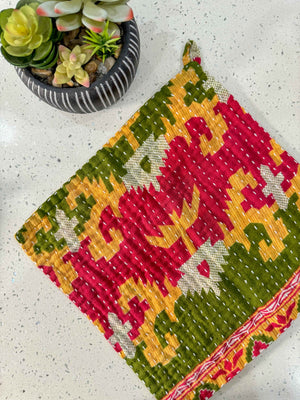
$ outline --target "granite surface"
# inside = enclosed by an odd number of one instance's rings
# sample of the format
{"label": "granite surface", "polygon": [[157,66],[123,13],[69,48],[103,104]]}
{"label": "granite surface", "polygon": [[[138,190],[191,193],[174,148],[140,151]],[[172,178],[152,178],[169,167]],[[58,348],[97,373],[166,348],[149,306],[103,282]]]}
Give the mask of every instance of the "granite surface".
{"label": "granite surface", "polygon": [[[299,24],[300,0],[267,0],[213,1],[175,0],[150,2],[139,0],[131,0],[141,35],[141,60],[136,78],[126,96],[110,109],[90,115],[73,115],[60,112],[39,101],[20,81],[12,67],[0,58],[0,128],[1,162],[0,187],[0,305],[1,309],[0,322],[0,398],[8,400],[80,400],[149,400],[154,398],[122,359],[118,357],[95,327],[33,264],[14,239],[14,233],[39,205],[88,160],[157,89],[181,69],[181,52],[188,38],[194,39],[201,48],[203,66],[229,89],[252,116],[287,150],[299,161],[300,157],[299,106],[300,94],[299,43],[300,35]],[[299,318],[288,331],[214,396],[214,400],[292,400],[300,398],[300,355]],[[0,0],[0,9],[13,6],[15,2]]]}

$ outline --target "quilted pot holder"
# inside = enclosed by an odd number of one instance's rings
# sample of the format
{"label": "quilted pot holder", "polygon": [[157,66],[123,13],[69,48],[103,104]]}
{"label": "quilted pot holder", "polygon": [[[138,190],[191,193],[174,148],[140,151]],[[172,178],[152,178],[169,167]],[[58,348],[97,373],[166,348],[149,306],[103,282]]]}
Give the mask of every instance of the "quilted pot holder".
{"label": "quilted pot holder", "polygon": [[30,217],[16,235],[26,252],[38,266],[98,328],[157,398],[167,400],[190,400],[207,399],[273,342],[295,319],[299,310],[300,178],[299,164],[247,113],[227,90],[203,69],[195,44],[189,41],[184,51],[182,71],[164,86],[136,112],[114,137]]}

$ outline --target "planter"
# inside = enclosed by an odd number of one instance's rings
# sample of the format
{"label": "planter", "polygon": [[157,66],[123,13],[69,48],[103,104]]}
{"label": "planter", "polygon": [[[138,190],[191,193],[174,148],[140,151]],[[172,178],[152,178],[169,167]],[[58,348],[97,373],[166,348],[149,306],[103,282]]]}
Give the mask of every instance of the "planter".
{"label": "planter", "polygon": [[110,106],[119,100],[127,91],[135,76],[138,65],[140,52],[140,43],[137,25],[134,19],[133,20],[122,23],[123,34],[122,39],[122,47],[120,55],[116,62],[106,75],[93,82],[89,88],[82,87],[72,88],[58,88],[45,84],[34,77],[29,69],[16,68],[17,73],[25,85],[37,96],[48,104],[60,110],[72,113],[89,113],[99,111]]}

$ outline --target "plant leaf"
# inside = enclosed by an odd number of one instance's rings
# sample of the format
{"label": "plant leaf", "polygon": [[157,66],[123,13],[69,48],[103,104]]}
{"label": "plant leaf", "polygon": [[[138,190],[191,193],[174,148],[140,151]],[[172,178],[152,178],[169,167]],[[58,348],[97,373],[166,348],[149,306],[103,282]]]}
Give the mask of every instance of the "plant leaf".
{"label": "plant leaf", "polygon": [[103,22],[95,21],[83,15],[82,18],[82,23],[89,29],[94,32],[99,33],[103,32],[103,31],[105,27],[105,22]]}
{"label": "plant leaf", "polygon": [[75,78],[78,83],[86,87],[89,87],[90,85],[89,76],[86,70],[81,69],[76,71]]}
{"label": "plant leaf", "polygon": [[29,49],[33,50],[37,48],[42,44],[43,40],[43,36],[39,34],[35,34],[32,38],[29,44],[28,45],[28,49]]}
{"label": "plant leaf", "polygon": [[6,9],[1,11],[0,16],[0,26],[2,30],[3,30],[6,24],[8,19],[12,13],[13,11],[13,10],[11,7],[10,9]]}
{"label": "plant leaf", "polygon": [[67,1],[57,2],[54,9],[56,16],[61,16],[78,13],[81,9],[82,4],[82,0],[71,0]]}
{"label": "plant leaf", "polygon": [[108,5],[105,4],[100,6],[107,12],[107,19],[113,22],[119,22],[117,23],[128,21],[132,19],[134,17],[132,9],[127,5],[126,4],[122,4],[112,5],[114,4]]}
{"label": "plant leaf", "polygon": [[51,36],[52,32],[52,22],[50,18],[39,18],[39,24],[37,34],[41,34],[43,37],[43,42],[45,42],[49,40]]}
{"label": "plant leaf", "polygon": [[1,52],[4,58],[11,64],[15,66],[17,66],[21,68],[25,68],[29,66],[32,58],[32,54],[26,57],[16,57],[9,55],[2,45],[1,50]]}
{"label": "plant leaf", "polygon": [[69,15],[63,16],[57,19],[56,22],[57,29],[60,31],[70,31],[79,28],[81,25],[81,15],[79,14],[73,14]]}
{"label": "plant leaf", "polygon": [[64,61],[70,60],[69,59],[69,57],[71,53],[71,50],[66,47],[62,45],[60,45],[58,49],[59,53],[60,60],[63,62]]}
{"label": "plant leaf", "polygon": [[34,54],[33,61],[40,61],[46,58],[50,53],[53,47],[53,42],[49,40],[50,41],[48,41],[44,43],[36,49]]}
{"label": "plant leaf", "polygon": [[66,73],[60,73],[55,71],[54,78],[54,82],[57,84],[64,84],[70,81],[70,79],[67,75]]}
{"label": "plant leaf", "polygon": [[5,51],[10,55],[16,57],[25,57],[31,55],[33,51],[33,49],[31,49],[27,46],[19,46],[21,47],[16,46],[12,46],[8,45],[10,46],[5,47]]}
{"label": "plant leaf", "polygon": [[90,1],[88,1],[84,6],[82,13],[86,17],[96,21],[105,21],[107,17],[107,12],[100,6],[96,5]]}
{"label": "plant leaf", "polygon": [[18,9],[20,9],[22,6],[31,4],[33,1],[31,0],[20,0],[17,4],[15,8]]}
{"label": "plant leaf", "polygon": [[53,46],[52,49],[48,55],[43,59],[39,61],[33,61],[29,64],[32,66],[41,69],[45,69],[45,67],[52,63],[55,58],[56,58],[57,61],[58,52],[55,46]]}
{"label": "plant leaf", "polygon": [[52,17],[57,17],[57,15],[54,10],[57,3],[57,1],[48,1],[39,5],[36,11],[36,13],[40,16],[44,16],[54,18]]}
{"label": "plant leaf", "polygon": [[57,62],[58,58],[58,51],[56,51],[54,58],[51,60],[53,61],[51,61],[46,64],[43,64],[45,65],[39,67],[39,69],[49,69],[53,67]]}

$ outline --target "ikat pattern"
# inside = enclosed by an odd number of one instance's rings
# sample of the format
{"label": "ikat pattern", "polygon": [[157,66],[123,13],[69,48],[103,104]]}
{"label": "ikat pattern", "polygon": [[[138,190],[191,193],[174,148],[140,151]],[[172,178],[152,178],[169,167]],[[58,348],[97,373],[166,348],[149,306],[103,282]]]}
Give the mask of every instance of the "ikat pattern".
{"label": "ikat pattern", "polygon": [[295,319],[299,310],[300,180],[300,165],[270,137],[222,85],[204,71],[195,44],[189,41],[184,51],[182,71],[151,98],[105,146],[27,220],[16,236],[26,252],[82,312],[86,314],[145,383],[158,399],[173,400],[195,400],[211,398],[220,387],[234,377],[243,367],[271,344]]}

